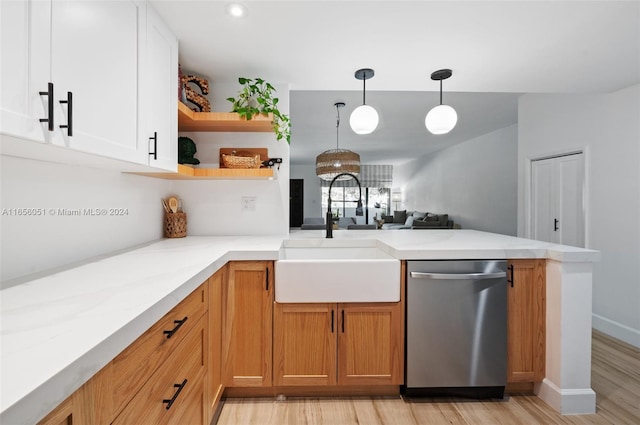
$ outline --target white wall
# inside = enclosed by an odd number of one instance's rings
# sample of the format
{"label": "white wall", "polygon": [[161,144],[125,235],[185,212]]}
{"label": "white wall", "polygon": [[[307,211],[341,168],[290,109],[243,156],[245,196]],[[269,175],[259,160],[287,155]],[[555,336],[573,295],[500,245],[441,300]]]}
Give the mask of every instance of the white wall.
{"label": "white wall", "polygon": [[529,160],[580,148],[585,151],[586,197],[586,247],[601,251],[601,261],[594,265],[593,288],[593,324],[595,328],[640,347],[640,105],[640,85],[636,85],[608,95],[524,95],[519,100],[518,163],[518,235],[527,236],[527,208]]}
{"label": "white wall", "polygon": [[[190,138],[196,143],[197,149],[196,157],[201,161],[200,166],[208,166],[219,167],[219,148],[224,147],[244,147],[267,148],[270,157],[281,157],[283,161],[274,180],[222,180],[200,181],[173,181],[171,189],[183,202],[183,208],[187,214],[189,235],[287,235],[289,227],[289,146],[285,140],[277,141],[273,133],[199,133],[179,133]],[[232,104],[224,99],[228,97],[236,96],[240,86],[237,82],[212,84],[209,97],[213,111],[229,112]],[[272,84],[278,89],[274,95],[280,99],[278,105],[280,111],[288,115],[289,110],[289,93],[287,85]],[[243,196],[256,197],[256,211],[241,211],[241,201]]]}
{"label": "white wall", "polygon": [[513,125],[420,158],[394,168],[394,186],[402,189],[403,201],[399,209],[426,211],[436,213],[448,213],[449,217],[464,228],[511,235],[516,235],[517,211],[517,126]]}
{"label": "white wall", "polygon": [[[67,165],[4,156],[0,157],[1,171],[1,207],[4,212],[1,217],[1,277],[2,281],[73,263],[81,260],[157,239],[162,238],[163,210],[159,199],[168,196],[170,185],[169,181],[124,174],[117,171]],[[126,208],[126,214],[117,216],[64,216],[59,214],[58,208],[71,210],[87,208]],[[46,214],[34,216],[11,215],[10,208],[43,208]]]}
{"label": "white wall", "polygon": [[317,176],[315,170],[315,164],[307,164],[303,165],[297,165],[291,166],[291,179],[304,179],[304,202],[303,206],[304,210],[303,217],[325,217],[322,211],[321,190],[320,180]]}

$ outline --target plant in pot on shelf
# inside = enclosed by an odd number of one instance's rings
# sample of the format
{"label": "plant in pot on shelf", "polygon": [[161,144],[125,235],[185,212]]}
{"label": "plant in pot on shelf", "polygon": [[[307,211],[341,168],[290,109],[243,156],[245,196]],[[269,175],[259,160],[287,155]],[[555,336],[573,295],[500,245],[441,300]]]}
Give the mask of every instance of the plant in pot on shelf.
{"label": "plant in pot on shelf", "polygon": [[290,120],[289,116],[280,112],[277,107],[279,99],[274,97],[275,89],[271,84],[260,78],[251,79],[241,77],[238,80],[242,87],[236,98],[232,97],[225,99],[233,104],[232,111],[237,113],[245,119],[250,120],[257,114],[273,113],[273,127],[277,140],[285,140],[290,144]]}

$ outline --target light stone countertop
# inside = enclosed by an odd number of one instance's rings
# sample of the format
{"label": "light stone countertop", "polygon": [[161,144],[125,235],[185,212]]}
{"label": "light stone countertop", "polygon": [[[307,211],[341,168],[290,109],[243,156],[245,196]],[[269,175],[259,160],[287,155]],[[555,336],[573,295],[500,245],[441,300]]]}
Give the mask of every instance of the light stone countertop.
{"label": "light stone countertop", "polygon": [[1,369],[0,402],[0,423],[8,425],[35,423],[73,392],[228,261],[235,260],[278,260],[280,246],[377,246],[398,259],[467,259],[548,258],[563,262],[590,262],[599,260],[599,252],[513,237],[469,230],[336,230],[333,239],[324,239],[324,231],[293,231],[287,236],[192,236],[180,239],[165,239],[128,251],[90,261],[67,270],[55,272],[0,291],[0,363]]}

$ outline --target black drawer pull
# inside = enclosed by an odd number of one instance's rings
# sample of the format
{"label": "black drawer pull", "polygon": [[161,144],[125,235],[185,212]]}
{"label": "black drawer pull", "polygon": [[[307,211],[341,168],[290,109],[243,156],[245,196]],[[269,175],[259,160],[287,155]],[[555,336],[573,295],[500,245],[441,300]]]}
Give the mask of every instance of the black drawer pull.
{"label": "black drawer pull", "polygon": [[514,285],[514,268],[513,264],[512,264],[508,266],[508,268],[510,272],[510,280],[508,277],[507,281],[510,285],[512,288]]}
{"label": "black drawer pull", "polygon": [[67,135],[71,137],[73,134],[73,123],[72,119],[73,113],[72,96],[72,92],[67,92],[67,100],[60,100],[60,104],[67,104],[67,123],[59,126],[62,129],[67,129]]}
{"label": "black drawer pull", "polygon": [[174,394],[171,399],[163,399],[163,401],[162,402],[167,404],[166,409],[167,410],[169,410],[187,383],[187,379],[183,379],[185,380],[180,384],[174,384],[174,388],[178,388]]}
{"label": "black drawer pull", "polygon": [[171,330],[167,330],[163,331],[163,334],[165,334],[167,339],[171,338],[187,320],[189,318],[186,316],[181,320],[174,320],[174,324],[177,325]]}
{"label": "black drawer pull", "polygon": [[54,87],[53,83],[48,83],[48,87],[47,91],[41,91],[38,93],[42,96],[48,96],[47,103],[48,110],[47,113],[47,118],[42,118],[38,120],[41,122],[47,122],[49,131],[54,131]]}

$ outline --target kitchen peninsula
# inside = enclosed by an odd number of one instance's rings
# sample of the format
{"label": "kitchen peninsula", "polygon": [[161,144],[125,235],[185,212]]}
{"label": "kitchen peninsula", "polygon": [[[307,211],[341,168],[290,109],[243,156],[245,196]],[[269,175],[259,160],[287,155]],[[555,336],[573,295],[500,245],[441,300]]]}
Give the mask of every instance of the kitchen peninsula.
{"label": "kitchen peninsula", "polygon": [[211,236],[192,236],[182,239],[165,239],[28,281],[1,291],[2,363],[2,395],[0,417],[2,423],[36,423],[81,386],[229,261],[278,261],[282,246],[337,247],[375,246],[398,260],[464,259],[546,259],[546,377],[533,388],[536,394],[561,413],[594,413],[596,396],[590,386],[592,263],[600,258],[596,251],[470,230],[437,230],[425,232],[384,231],[380,230],[345,231],[337,230],[333,239],[325,239],[323,230],[291,232],[288,237]]}

